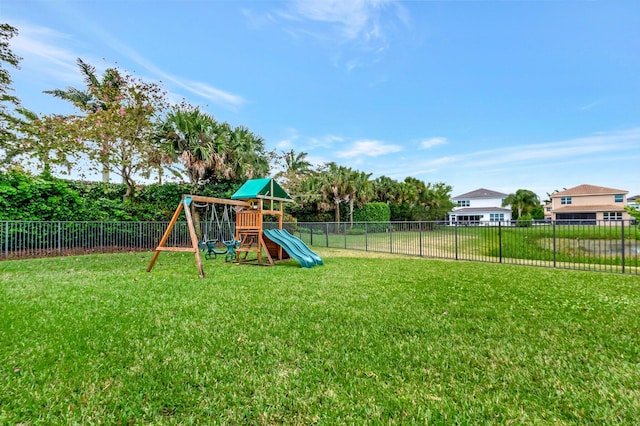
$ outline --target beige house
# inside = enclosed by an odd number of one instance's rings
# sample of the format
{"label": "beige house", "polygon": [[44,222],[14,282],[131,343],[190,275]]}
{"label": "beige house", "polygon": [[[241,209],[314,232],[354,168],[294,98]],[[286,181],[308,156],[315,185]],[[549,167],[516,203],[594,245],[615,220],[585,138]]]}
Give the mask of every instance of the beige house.
{"label": "beige house", "polygon": [[612,222],[632,219],[624,209],[626,202],[626,197],[629,191],[584,184],[551,195],[551,219],[562,221],[607,221]]}

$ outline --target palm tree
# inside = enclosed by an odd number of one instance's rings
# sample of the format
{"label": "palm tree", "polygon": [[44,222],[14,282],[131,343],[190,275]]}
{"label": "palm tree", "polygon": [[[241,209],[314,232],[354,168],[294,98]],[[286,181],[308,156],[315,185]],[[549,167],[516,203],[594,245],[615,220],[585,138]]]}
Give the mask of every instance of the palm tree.
{"label": "palm tree", "polygon": [[384,176],[380,176],[371,182],[373,193],[373,198],[379,201],[387,203],[394,202],[397,198],[399,191],[399,183],[395,180],[383,175]]}
{"label": "palm tree", "polygon": [[372,173],[368,173],[347,169],[346,180],[347,178],[347,188],[348,194],[347,198],[349,202],[349,213],[350,225],[353,226],[353,216],[356,202],[360,206],[364,203],[368,202],[372,193],[369,179]]}
{"label": "palm tree", "polygon": [[[85,63],[80,57],[76,60],[87,85],[87,89],[85,90],[69,87],[65,90],[60,89],[56,89],[44,91],[46,93],[70,102],[84,113],[88,114],[107,109],[107,105],[119,95],[119,90],[123,82],[117,70],[113,69],[107,69],[100,80],[96,74],[96,69],[92,65]],[[101,141],[103,146],[102,171],[102,178],[103,182],[109,182],[110,167],[108,157],[109,155],[108,140]]]}
{"label": "palm tree", "polygon": [[305,159],[309,155],[305,152],[295,153],[294,148],[289,151],[284,153],[285,165],[286,168],[284,172],[287,175],[293,174],[298,175],[304,175],[308,174],[311,170],[311,163]]}
{"label": "palm tree", "polygon": [[281,169],[278,173],[275,174],[275,178],[278,179],[281,186],[288,191],[292,193],[300,193],[302,184],[313,172],[310,162],[306,160],[307,152],[296,153],[292,148],[290,151],[282,152],[282,155],[275,155],[275,161]]}
{"label": "palm tree", "polygon": [[166,145],[169,152],[175,159],[179,158],[182,163],[191,184],[200,185],[210,171],[216,167],[215,146],[214,142],[215,136],[216,123],[212,116],[202,112],[196,108],[177,108],[168,114],[160,127],[158,136]]}
{"label": "palm tree", "polygon": [[238,126],[231,132],[228,150],[232,177],[238,180],[243,180],[266,176],[269,172],[269,164],[264,147],[264,139],[254,134],[247,128],[243,126]]}
{"label": "palm tree", "polygon": [[349,192],[350,190],[348,180],[348,169],[343,166],[338,166],[336,163],[332,162],[326,165],[325,169],[321,173],[322,184],[321,189],[322,199],[333,206],[335,214],[335,222],[340,224],[340,203],[348,199]]}
{"label": "palm tree", "polygon": [[509,194],[503,201],[502,206],[505,207],[510,205],[514,213],[518,212],[516,219],[520,217],[524,214],[529,214],[533,208],[540,206],[540,201],[537,195],[532,191],[524,189],[518,189],[515,193]]}

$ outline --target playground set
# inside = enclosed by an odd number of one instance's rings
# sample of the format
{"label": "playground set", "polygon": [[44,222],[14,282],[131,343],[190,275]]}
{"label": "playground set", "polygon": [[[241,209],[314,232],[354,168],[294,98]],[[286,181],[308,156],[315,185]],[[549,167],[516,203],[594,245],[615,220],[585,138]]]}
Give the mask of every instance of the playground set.
{"label": "playground set", "polygon": [[[151,271],[161,251],[194,253],[200,277],[205,277],[200,252],[203,251],[206,259],[214,259],[219,255],[225,255],[225,261],[241,264],[251,264],[267,266],[273,266],[276,260],[284,260],[290,257],[298,261],[302,267],[311,267],[324,264],[322,259],[301,240],[289,233],[283,226],[284,203],[293,201],[277,182],[271,178],[247,180],[230,199],[225,199],[185,194],[176,209],[168,226],[163,235],[147,268],[147,272]],[[211,211],[210,220],[215,232],[214,238],[208,239],[208,227],[201,242],[197,235],[191,210],[192,202],[195,207],[205,207],[207,212]],[[165,246],[182,212],[184,212],[192,246],[188,247]],[[277,218],[277,229],[263,229],[264,218],[267,214]],[[234,208],[236,212],[235,231],[231,225],[231,212]],[[221,218],[217,212],[217,205],[222,205],[224,209]]]}

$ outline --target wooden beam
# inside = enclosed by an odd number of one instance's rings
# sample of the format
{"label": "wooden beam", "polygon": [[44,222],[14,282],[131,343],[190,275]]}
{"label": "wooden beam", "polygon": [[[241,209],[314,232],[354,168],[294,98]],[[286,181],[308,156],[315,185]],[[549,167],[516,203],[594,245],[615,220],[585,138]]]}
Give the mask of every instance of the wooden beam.
{"label": "wooden beam", "polygon": [[198,240],[192,218],[191,213],[189,207],[184,209],[187,220],[187,223],[192,244],[192,251],[194,252],[197,265],[200,277],[204,279],[204,273],[201,258],[199,253],[198,244]]}
{"label": "wooden beam", "polygon": [[191,198],[192,201],[219,204],[231,205],[235,206],[250,207],[249,203],[244,201],[223,199],[213,197],[209,197],[196,195],[184,194],[183,199],[187,197]]}
{"label": "wooden beam", "polygon": [[295,201],[291,199],[289,199],[278,197],[274,197],[262,195],[256,195],[256,198],[261,199],[265,199],[269,200],[286,202],[290,202],[294,203]]}
{"label": "wooden beam", "polygon": [[175,225],[182,210],[185,204],[181,201],[176,209],[172,218],[162,238],[157,247],[153,257],[149,264],[147,268],[147,272],[150,272],[154,265],[158,257],[170,235],[172,230]]}
{"label": "wooden beam", "polygon": [[176,252],[194,252],[194,249],[190,247],[159,247],[155,250],[159,251]]}

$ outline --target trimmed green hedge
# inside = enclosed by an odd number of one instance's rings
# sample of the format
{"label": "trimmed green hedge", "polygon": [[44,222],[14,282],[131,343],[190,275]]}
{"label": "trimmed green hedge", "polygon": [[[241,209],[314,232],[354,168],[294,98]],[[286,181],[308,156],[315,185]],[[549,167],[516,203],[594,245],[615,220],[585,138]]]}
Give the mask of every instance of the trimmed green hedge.
{"label": "trimmed green hedge", "polygon": [[372,202],[372,203],[363,204],[362,208],[356,209],[354,212],[354,222],[389,222],[391,217],[391,212],[389,207],[386,203],[380,202]]}
{"label": "trimmed green hedge", "polygon": [[139,185],[133,201],[122,201],[127,188],[124,184],[78,181],[39,177],[22,172],[14,171],[4,174],[0,173],[0,220],[67,221],[169,221],[183,194],[195,194],[228,199],[239,187],[241,183],[225,183],[211,184],[198,188],[193,185],[173,183],[144,185]]}

